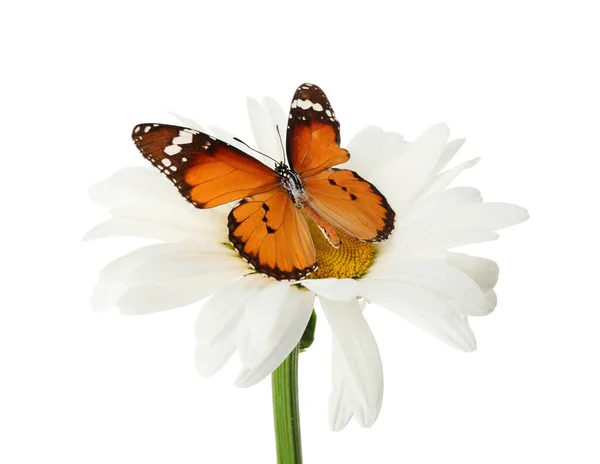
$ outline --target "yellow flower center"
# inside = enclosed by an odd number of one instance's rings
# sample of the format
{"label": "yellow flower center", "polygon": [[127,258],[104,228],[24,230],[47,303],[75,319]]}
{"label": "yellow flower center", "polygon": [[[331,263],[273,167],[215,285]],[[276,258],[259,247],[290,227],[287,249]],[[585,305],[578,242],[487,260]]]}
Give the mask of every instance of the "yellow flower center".
{"label": "yellow flower center", "polygon": [[336,231],[341,241],[341,245],[336,249],[330,244],[318,227],[312,220],[307,219],[311,235],[315,248],[318,265],[318,269],[306,277],[311,279],[332,278],[357,278],[363,276],[368,270],[374,261],[376,253],[376,244],[361,241],[346,233],[336,228]]}

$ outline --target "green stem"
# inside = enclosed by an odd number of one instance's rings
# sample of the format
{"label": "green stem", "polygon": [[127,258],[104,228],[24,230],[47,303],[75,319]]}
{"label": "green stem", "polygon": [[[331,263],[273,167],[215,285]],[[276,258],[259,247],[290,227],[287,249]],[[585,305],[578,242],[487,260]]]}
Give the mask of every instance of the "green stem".
{"label": "green stem", "polygon": [[298,367],[299,347],[297,346],[286,359],[272,374],[272,388],[274,421],[278,464],[302,464],[301,438],[298,397]]}

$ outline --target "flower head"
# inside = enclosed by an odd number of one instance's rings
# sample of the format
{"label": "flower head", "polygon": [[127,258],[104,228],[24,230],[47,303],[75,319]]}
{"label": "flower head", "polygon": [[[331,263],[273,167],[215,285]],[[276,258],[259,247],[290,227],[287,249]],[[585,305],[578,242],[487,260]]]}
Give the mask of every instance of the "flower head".
{"label": "flower head", "polygon": [[[316,225],[308,220],[317,255],[318,270],[302,281],[278,281],[255,272],[228,242],[227,218],[231,205],[201,211],[189,205],[160,173],[150,168],[127,168],[91,188],[91,198],[111,209],[111,217],[87,233],[87,239],[123,235],[150,237],[161,242],[141,248],[105,266],[91,300],[94,308],[100,310],[116,305],[124,314],[141,314],[182,307],[211,296],[201,309],[196,326],[196,364],[201,375],[208,376],[220,369],[237,350],[243,367],[235,383],[243,388],[261,381],[283,361],[303,336],[317,298],[333,333],[330,426],[340,431],[354,415],[360,425],[371,426],[380,411],[383,388],[382,366],[376,342],[362,313],[367,302],[390,310],[444,342],[465,352],[477,347],[466,317],[488,315],[496,306],[495,287],[499,267],[491,260],[448,251],[454,247],[496,239],[496,230],[524,221],[528,213],[518,206],[500,203],[484,203],[478,190],[468,187],[447,188],[460,172],[477,164],[477,158],[446,169],[464,140],[448,141],[448,127],[439,123],[409,144],[401,135],[370,127],[359,133],[347,147],[353,158],[343,167],[355,170],[383,193],[396,213],[395,229],[389,240],[377,244],[362,242],[338,230],[343,245],[333,249]],[[259,150],[273,157],[281,156],[281,143],[276,127],[286,126],[286,116],[272,99],[265,99],[262,105],[249,98],[248,105],[252,127]],[[249,153],[248,149],[224,131],[213,128],[214,135]]]}

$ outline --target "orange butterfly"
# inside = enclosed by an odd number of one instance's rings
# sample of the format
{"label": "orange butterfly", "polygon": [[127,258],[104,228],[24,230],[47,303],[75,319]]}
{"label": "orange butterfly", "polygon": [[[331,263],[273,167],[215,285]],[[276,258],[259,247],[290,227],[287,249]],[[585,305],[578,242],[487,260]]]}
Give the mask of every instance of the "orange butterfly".
{"label": "orange butterfly", "polygon": [[296,91],[293,98],[288,122],[286,148],[288,164],[278,162],[274,170],[233,146],[193,129],[161,124],[140,124],[133,129],[132,138],[143,155],[172,181],[186,199],[199,208],[210,208],[241,199],[228,217],[229,239],[238,252],[259,272],[277,279],[300,279],[315,271],[318,265],[314,247],[305,216],[315,222],[333,247],[339,247],[340,243],[335,227],[363,241],[375,242],[385,240],[393,230],[395,214],[385,198],[376,188],[353,171],[332,168],[349,160],[350,154],[340,147],[340,126],[324,92],[314,84],[303,84]]}

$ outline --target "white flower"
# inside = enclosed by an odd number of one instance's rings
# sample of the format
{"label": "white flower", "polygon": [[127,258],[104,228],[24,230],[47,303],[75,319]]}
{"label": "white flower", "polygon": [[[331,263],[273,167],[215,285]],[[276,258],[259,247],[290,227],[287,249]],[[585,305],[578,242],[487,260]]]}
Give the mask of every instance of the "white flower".
{"label": "white flower", "polygon": [[[469,187],[446,188],[462,170],[476,165],[476,159],[445,169],[464,140],[448,141],[448,127],[439,123],[411,143],[405,142],[402,136],[373,127],[361,131],[347,147],[353,158],[342,168],[351,168],[378,187],[396,212],[395,230],[390,239],[377,246],[375,258],[372,253],[360,278],[323,278],[303,280],[302,287],[256,274],[228,243],[226,218],[232,206],[199,211],[183,200],[171,183],[151,167],[125,169],[90,188],[91,198],[110,209],[112,217],[86,234],[88,239],[119,235],[147,236],[164,242],[143,247],[105,266],[91,301],[96,311],[116,306],[125,314],[143,314],[181,307],[212,296],[201,308],[196,327],[196,363],[201,376],[213,375],[237,351],[243,367],[235,383],[244,388],[263,380],[283,361],[300,340],[311,315],[316,295],[333,334],[332,387],[329,418],[332,429],[341,430],[354,415],[360,425],[368,427],[374,423],[381,407],[383,388],[382,366],[376,342],[362,312],[365,300],[392,311],[449,345],[467,352],[476,349],[476,342],[466,317],[490,314],[496,304],[494,289],[499,271],[494,261],[447,251],[453,247],[496,239],[496,230],[524,221],[528,217],[525,209],[504,203],[483,203],[479,191]],[[262,105],[249,98],[248,108],[258,150],[281,159],[281,144],[275,127],[286,128],[286,115],[274,101],[266,98]],[[225,132],[214,128],[214,134],[246,151]],[[336,253],[330,248],[321,253]]]}

